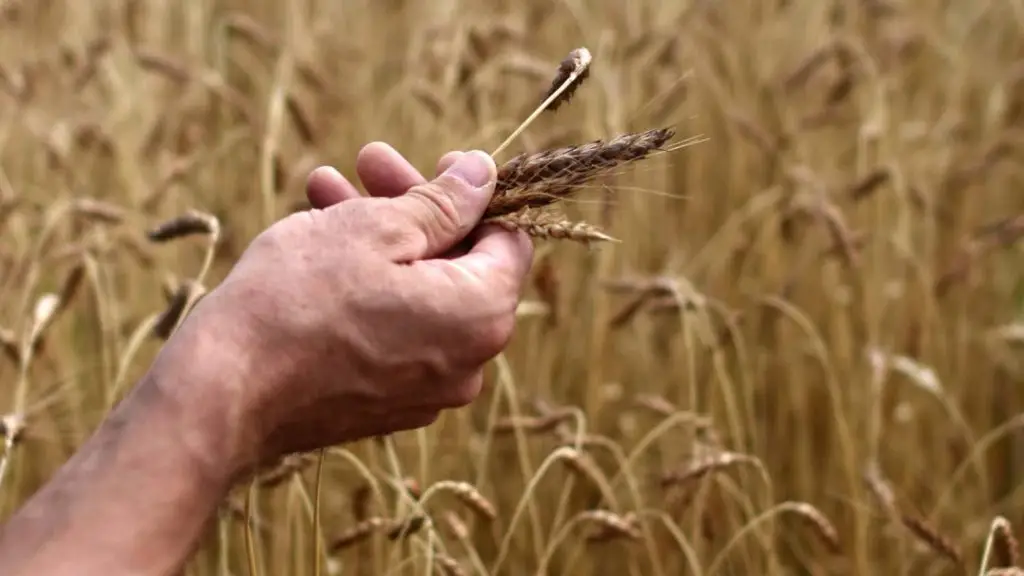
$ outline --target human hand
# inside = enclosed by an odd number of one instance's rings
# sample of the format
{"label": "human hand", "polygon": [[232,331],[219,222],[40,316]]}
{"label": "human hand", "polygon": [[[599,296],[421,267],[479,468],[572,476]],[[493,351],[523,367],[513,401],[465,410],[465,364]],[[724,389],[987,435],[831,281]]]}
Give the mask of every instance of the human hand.
{"label": "human hand", "polygon": [[167,346],[189,339],[216,343],[216,361],[225,375],[212,393],[228,408],[231,433],[237,440],[241,468],[247,468],[285,454],[428,425],[444,410],[469,404],[481,390],[483,365],[507,345],[514,327],[516,306],[532,259],[532,244],[524,234],[478,223],[493,192],[496,172],[493,160],[482,152],[448,154],[439,163],[441,174],[429,183],[391,147],[374,143],[361,151],[356,168],[371,197],[363,197],[335,170],[320,168],[310,176],[307,193],[314,210],[296,213],[271,226],[251,243],[225,281],[202,300]]}

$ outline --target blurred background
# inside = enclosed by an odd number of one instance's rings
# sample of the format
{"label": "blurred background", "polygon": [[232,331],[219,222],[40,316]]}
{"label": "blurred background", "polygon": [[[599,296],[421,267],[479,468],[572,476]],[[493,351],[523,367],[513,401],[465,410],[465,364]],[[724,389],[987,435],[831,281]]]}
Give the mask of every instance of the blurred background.
{"label": "blurred background", "polygon": [[[1024,526],[1024,503],[1018,481],[1024,471],[1024,250],[1024,5],[1018,0],[777,0],[485,1],[0,0],[0,410],[6,442],[0,496],[5,518],[66,459],[145,369],[167,334],[166,308],[215,287],[257,232],[305,204],[304,179],[316,165],[331,164],[353,179],[356,152],[374,139],[389,142],[429,176],[445,151],[495,148],[538,104],[562,57],[583,45],[595,56],[591,75],[570,104],[540,118],[499,158],[664,126],[692,143],[605,177],[563,208],[622,241],[591,246],[542,241],[512,346],[489,367],[486,391],[474,406],[449,413],[428,429],[335,448],[326,455],[320,497],[324,574],[936,574],[977,574],[994,520]],[[291,458],[257,478],[250,524],[261,574],[314,574],[315,457]],[[187,574],[247,574],[245,485],[225,503]],[[153,226],[192,210],[217,220],[219,232],[157,244],[146,236]],[[998,532],[987,568],[1014,563],[1008,532]]]}

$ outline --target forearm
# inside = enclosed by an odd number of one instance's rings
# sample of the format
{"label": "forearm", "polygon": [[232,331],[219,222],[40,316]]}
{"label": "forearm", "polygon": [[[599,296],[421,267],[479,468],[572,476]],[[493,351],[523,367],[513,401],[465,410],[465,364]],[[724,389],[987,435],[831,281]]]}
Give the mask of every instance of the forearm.
{"label": "forearm", "polygon": [[187,398],[197,386],[182,387],[183,380],[197,375],[174,366],[194,366],[198,358],[183,358],[162,357],[126,399],[116,407],[86,444],[0,530],[0,573],[11,576],[34,575],[43,576],[109,574],[165,575],[177,573],[193,552],[207,524],[230,485],[232,472],[223,440],[225,429],[217,430],[216,399]]}

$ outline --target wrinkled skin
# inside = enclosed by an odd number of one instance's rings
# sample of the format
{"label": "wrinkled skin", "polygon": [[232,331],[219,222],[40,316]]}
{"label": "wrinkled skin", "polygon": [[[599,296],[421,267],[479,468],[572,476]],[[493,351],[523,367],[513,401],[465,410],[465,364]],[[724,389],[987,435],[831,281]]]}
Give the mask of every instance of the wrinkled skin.
{"label": "wrinkled skin", "polygon": [[[257,237],[215,294],[205,300],[195,316],[226,317],[224,332],[249,359],[239,369],[244,373],[261,374],[239,396],[254,427],[247,437],[267,440],[259,459],[354,439],[424,426],[434,421],[441,410],[468,405],[480,392],[483,365],[505,347],[513,331],[514,312],[532,254],[528,238],[493,226],[474,229],[494,186],[475,190],[454,175],[443,173],[430,183],[419,181],[394,198],[404,183],[393,182],[400,167],[382,174],[382,166],[405,163],[392,149],[371,146],[360,158],[361,171],[376,197],[358,198],[338,173],[319,171],[311,176],[309,198],[317,209],[292,215]],[[455,153],[442,159],[443,168],[464,156]],[[493,183],[493,163],[481,178]],[[417,178],[415,172],[405,172],[410,182]]]}

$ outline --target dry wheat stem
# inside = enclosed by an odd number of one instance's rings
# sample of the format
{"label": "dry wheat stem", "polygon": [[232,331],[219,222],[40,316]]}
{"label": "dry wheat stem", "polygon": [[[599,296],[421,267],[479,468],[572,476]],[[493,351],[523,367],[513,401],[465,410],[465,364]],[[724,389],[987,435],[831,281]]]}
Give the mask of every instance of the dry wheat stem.
{"label": "dry wheat stem", "polygon": [[[505,141],[490,155],[495,158],[538,117],[561,98],[563,93],[570,90],[575,91],[585,77],[592,60],[590,53],[586,48],[580,48],[572,52],[566,60],[573,66],[572,72],[565,79],[558,88],[553,91],[542,102],[517,128],[514,132],[507,137]],[[555,81],[562,76],[563,66],[560,64]]]}

